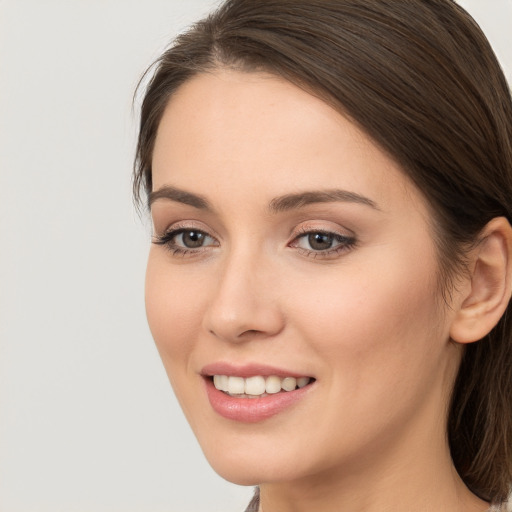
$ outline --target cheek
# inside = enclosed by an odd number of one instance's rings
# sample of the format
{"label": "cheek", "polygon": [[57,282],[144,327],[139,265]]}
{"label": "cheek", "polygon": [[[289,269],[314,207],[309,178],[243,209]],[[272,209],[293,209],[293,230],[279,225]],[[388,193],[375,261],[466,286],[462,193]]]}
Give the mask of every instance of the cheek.
{"label": "cheek", "polygon": [[173,271],[167,260],[166,255],[152,249],[149,256],[146,274],[145,300],[148,323],[152,334],[167,371],[171,374],[169,365],[180,366],[191,350],[194,334],[199,329],[201,316],[198,311],[198,299],[201,295],[201,288],[194,279],[185,272],[179,269]]}
{"label": "cheek", "polygon": [[196,421],[204,415],[204,407],[197,408],[197,395],[202,391],[198,387],[200,383],[191,365],[193,352],[197,349],[196,343],[201,326],[202,313],[200,301],[204,294],[204,283],[189,275],[184,268],[174,269],[169,264],[167,256],[158,251],[151,251],[148,261],[145,292],[146,312],[149,326],[169,380],[184,413],[193,428]]}
{"label": "cheek", "polygon": [[376,262],[361,269],[351,268],[350,273],[341,271],[330,279],[316,279],[315,293],[290,295],[290,310],[294,311],[297,329],[308,342],[319,359],[329,363],[330,380],[333,384],[333,392],[351,393],[377,401],[391,391],[406,394],[425,385],[426,380],[434,380],[442,354],[445,330],[438,317],[438,309],[434,278],[435,274],[435,265],[428,266],[428,262],[420,269],[410,264],[417,259],[407,259],[402,262],[395,256],[393,263]]}

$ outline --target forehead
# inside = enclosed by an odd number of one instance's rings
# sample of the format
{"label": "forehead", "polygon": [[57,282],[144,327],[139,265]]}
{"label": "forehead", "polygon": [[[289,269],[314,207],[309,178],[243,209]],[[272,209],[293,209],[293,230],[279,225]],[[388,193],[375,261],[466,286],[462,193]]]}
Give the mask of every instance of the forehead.
{"label": "forehead", "polygon": [[201,193],[217,192],[231,196],[241,188],[260,191],[269,197],[304,190],[336,187],[372,195],[376,202],[386,203],[395,200],[397,195],[421,196],[396,163],[375,145],[371,139],[354,124],[323,101],[288,82],[270,74],[238,72],[222,70],[198,75],[179,88],[168,102],[158,130],[152,162],[154,190],[169,184],[187,189],[192,188]]}

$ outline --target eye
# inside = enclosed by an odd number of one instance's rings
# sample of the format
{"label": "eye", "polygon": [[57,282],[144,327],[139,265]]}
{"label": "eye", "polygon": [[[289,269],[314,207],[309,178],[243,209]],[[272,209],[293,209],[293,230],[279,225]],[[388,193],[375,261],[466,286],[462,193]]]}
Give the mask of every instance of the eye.
{"label": "eye", "polygon": [[174,235],[174,240],[176,244],[183,247],[192,249],[201,247],[207,243],[212,239],[205,233],[201,231],[197,230],[185,230],[181,232]]}
{"label": "eye", "polygon": [[324,233],[318,232],[320,233],[311,233],[302,237],[301,238],[301,242],[306,243],[310,246],[305,248],[311,249],[317,251],[321,251],[331,249],[335,241],[335,236],[332,234]]}
{"label": "eye", "polygon": [[175,254],[184,254],[197,251],[212,246],[217,246],[218,242],[211,236],[205,232],[191,227],[187,228],[179,228],[169,230],[161,235],[155,237],[153,243],[165,246]]}
{"label": "eye", "polygon": [[315,257],[322,256],[329,256],[336,255],[346,250],[348,250],[354,245],[356,241],[354,237],[326,231],[316,230],[306,231],[296,237],[290,245],[299,249],[309,256],[310,255]]}

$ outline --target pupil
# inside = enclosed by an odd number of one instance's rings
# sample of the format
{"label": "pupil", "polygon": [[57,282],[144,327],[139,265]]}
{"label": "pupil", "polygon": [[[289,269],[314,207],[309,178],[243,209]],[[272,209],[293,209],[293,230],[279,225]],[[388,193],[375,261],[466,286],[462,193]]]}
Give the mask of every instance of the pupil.
{"label": "pupil", "polygon": [[333,241],[333,237],[331,235],[320,233],[315,233],[308,236],[308,241],[312,249],[317,250],[322,250],[329,249],[332,245]]}
{"label": "pupil", "polygon": [[184,245],[188,248],[193,248],[202,247],[204,240],[204,234],[198,231],[190,231],[188,232],[184,232],[182,237]]}

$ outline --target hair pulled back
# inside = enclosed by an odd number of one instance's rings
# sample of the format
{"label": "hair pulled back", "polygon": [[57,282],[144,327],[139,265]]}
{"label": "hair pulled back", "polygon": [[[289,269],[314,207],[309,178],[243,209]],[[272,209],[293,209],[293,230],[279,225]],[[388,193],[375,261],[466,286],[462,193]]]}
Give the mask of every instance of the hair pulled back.
{"label": "hair pulled back", "polygon": [[[134,177],[134,197],[140,202],[142,192],[152,191],[151,162],[156,133],[167,102],[178,87],[196,74],[224,67],[245,71],[264,71],[273,73],[316,95],[359,125],[382,149],[392,156],[429,201],[434,221],[435,238],[440,260],[440,282],[448,295],[457,271],[463,271],[465,250],[477,241],[480,231],[493,217],[502,216],[512,220],[512,102],[509,88],[488,41],[472,18],[452,0],[227,0],[218,10],[178,37],[157,62],[143,101]],[[472,492],[489,501],[504,501],[512,485],[512,332],[509,307],[489,336],[466,347],[453,392],[448,421],[448,434],[452,457],[459,473]]]}

